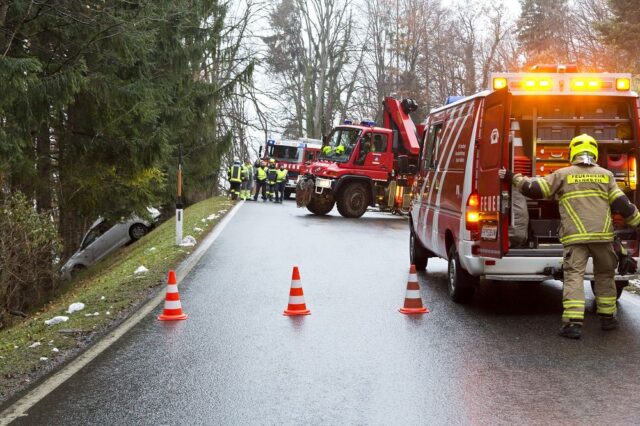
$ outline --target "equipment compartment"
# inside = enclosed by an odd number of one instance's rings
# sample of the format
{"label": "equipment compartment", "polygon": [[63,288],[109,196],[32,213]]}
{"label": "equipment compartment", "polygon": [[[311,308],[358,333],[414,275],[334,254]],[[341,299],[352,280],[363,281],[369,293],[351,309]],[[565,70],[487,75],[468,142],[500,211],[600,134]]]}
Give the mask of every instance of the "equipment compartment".
{"label": "equipment compartment", "polygon": [[618,104],[610,102],[599,102],[597,103],[592,103],[582,104],[580,108],[580,117],[587,119],[605,119],[620,118],[618,111]]}
{"label": "equipment compartment", "polygon": [[538,118],[576,118],[576,113],[574,105],[557,105],[543,104],[538,106]]}
{"label": "equipment compartment", "polygon": [[613,140],[617,138],[616,127],[614,126],[606,126],[580,126],[580,134],[585,133],[594,137],[598,141],[609,140]]}
{"label": "equipment compartment", "polygon": [[546,125],[542,126],[542,125],[538,127],[538,140],[565,140],[570,141],[575,135],[575,127],[573,126],[554,125],[550,126]]}
{"label": "equipment compartment", "polygon": [[569,161],[568,146],[562,145],[545,145],[541,143],[536,146],[536,160],[560,160]]}

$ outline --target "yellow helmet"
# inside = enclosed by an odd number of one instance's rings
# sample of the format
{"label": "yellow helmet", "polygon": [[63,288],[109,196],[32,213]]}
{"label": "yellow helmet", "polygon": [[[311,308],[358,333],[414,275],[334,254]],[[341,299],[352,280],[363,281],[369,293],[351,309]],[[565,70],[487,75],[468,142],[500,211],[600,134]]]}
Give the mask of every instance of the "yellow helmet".
{"label": "yellow helmet", "polygon": [[275,160],[276,159],[272,158],[268,161],[272,164],[275,164]]}
{"label": "yellow helmet", "polygon": [[575,157],[579,154],[585,152],[592,154],[596,162],[598,159],[598,145],[596,140],[591,136],[587,134],[582,134],[575,137],[571,140],[569,147],[570,151],[570,162],[573,162]]}

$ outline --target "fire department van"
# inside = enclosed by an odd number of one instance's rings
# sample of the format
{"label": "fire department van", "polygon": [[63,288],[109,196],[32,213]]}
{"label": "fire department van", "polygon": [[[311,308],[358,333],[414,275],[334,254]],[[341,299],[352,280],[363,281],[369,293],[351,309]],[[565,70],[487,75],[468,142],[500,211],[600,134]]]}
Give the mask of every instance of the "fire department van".
{"label": "fire department van", "polygon": [[298,140],[279,140],[269,139],[265,145],[263,161],[274,159],[279,164],[284,164],[288,171],[284,197],[288,198],[291,194],[295,192],[298,177],[304,175],[307,164],[316,161],[322,146],[322,141],[318,139],[302,138]]}
{"label": "fire department van", "polygon": [[[545,66],[528,73],[502,73],[492,75],[493,89],[461,99],[430,112],[425,122],[418,170],[412,191],[410,219],[410,258],[418,269],[424,270],[430,257],[448,259],[448,284],[450,297],[457,302],[469,302],[480,279],[511,282],[552,280],[561,269],[563,250],[558,238],[559,212],[556,200],[531,200],[521,197],[524,207],[517,211],[510,185],[498,179],[498,170],[503,167],[528,176],[543,176],[569,164],[568,145],[574,136],[584,133],[592,135],[599,143],[599,164],[613,172],[618,185],[632,201],[638,204],[637,181],[637,164],[640,120],[638,95],[630,90],[630,74],[580,73],[572,66]],[[625,225],[621,217],[613,216],[615,233],[634,257],[638,256],[638,238],[636,232]],[[517,242],[509,236],[516,223],[524,220],[523,238]],[[616,276],[619,294],[632,276]],[[585,279],[594,279],[590,260]]]}

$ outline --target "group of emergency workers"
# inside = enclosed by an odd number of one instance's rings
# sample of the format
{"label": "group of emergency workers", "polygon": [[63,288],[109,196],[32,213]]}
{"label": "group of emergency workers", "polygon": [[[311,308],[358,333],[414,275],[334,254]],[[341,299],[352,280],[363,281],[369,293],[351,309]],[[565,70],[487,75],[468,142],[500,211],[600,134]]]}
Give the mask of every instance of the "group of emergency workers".
{"label": "group of emergency workers", "polygon": [[640,214],[635,206],[618,186],[612,172],[597,165],[598,145],[594,138],[585,133],[572,139],[569,146],[570,165],[543,177],[527,177],[501,168],[499,178],[512,183],[515,190],[532,199],[554,199],[558,201],[561,220],[560,241],[564,246],[563,267],[563,306],[562,325],[559,332],[561,337],[580,339],[585,310],[584,275],[589,257],[593,259],[594,288],[597,310],[602,330],[617,329],[615,272],[617,267],[622,275],[621,259],[614,249],[614,235],[612,211],[621,214],[628,225],[637,228],[640,224]]}
{"label": "group of emergency workers", "polygon": [[257,200],[260,193],[263,201],[271,201],[277,203],[282,203],[284,199],[285,189],[288,173],[283,164],[276,165],[275,159],[270,159],[268,164],[258,160],[252,165],[248,158],[243,165],[239,159],[235,158],[232,165],[229,167],[227,176],[230,183],[230,187],[229,192],[232,199],[237,199],[258,201]]}

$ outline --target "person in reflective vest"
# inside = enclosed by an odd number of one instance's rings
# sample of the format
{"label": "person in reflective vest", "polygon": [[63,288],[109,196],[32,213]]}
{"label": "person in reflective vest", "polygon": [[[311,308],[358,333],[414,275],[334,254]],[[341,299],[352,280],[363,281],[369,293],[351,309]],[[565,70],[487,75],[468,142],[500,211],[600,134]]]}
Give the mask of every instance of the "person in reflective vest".
{"label": "person in reflective vest", "polygon": [[247,158],[243,167],[242,182],[240,197],[244,200],[251,199],[251,190],[253,186],[253,182],[254,178],[253,179],[254,172],[253,167],[250,162],[248,158]]}
{"label": "person in reflective vest", "polygon": [[228,168],[228,179],[230,183],[230,195],[233,200],[237,199],[240,193],[240,189],[242,180],[242,172],[243,168],[241,164],[239,159],[235,158],[232,165]]}
{"label": "person in reflective vest", "polygon": [[564,247],[563,264],[564,283],[562,324],[559,334],[563,337],[580,339],[584,317],[585,303],[583,280],[588,258],[592,256],[597,310],[603,330],[612,330],[618,327],[616,316],[616,300],[615,271],[618,261],[612,245],[614,239],[612,211],[620,213],[627,224],[635,228],[640,224],[640,214],[635,206],[618,186],[612,172],[597,165],[598,145],[594,138],[584,133],[572,139],[569,146],[570,165],[543,177],[531,178],[500,169],[499,178],[512,182],[513,188],[532,199],[558,199],[561,220],[560,240]]}
{"label": "person in reflective vest", "polygon": [[253,200],[257,201],[259,193],[261,192],[262,200],[265,201],[267,200],[266,186],[267,178],[267,174],[266,165],[263,163],[258,164],[256,161],[256,166],[257,166],[256,170],[255,177],[256,188]]}
{"label": "person in reflective vest", "polygon": [[276,203],[282,203],[284,198],[284,194],[286,182],[288,171],[284,168],[284,164],[280,163],[278,169],[276,173]]}
{"label": "person in reflective vest", "polygon": [[275,161],[275,159],[270,159],[269,166],[267,173],[267,186],[268,184],[267,192],[267,196],[270,201],[274,201],[275,193],[276,186],[277,172]]}

